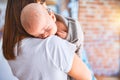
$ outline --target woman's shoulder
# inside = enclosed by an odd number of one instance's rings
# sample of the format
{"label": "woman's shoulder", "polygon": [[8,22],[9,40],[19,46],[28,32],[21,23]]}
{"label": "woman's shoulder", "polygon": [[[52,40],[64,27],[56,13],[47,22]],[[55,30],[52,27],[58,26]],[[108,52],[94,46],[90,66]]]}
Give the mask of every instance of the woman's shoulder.
{"label": "woman's shoulder", "polygon": [[60,36],[53,35],[49,37],[50,41],[57,43],[58,42],[64,41],[65,40],[59,37]]}
{"label": "woman's shoulder", "polygon": [[[59,36],[54,35],[48,38],[50,39],[48,40],[50,45],[52,44],[53,46],[56,45],[54,46],[67,45],[69,42],[68,41],[59,37]],[[70,44],[71,44],[71,43],[70,42]]]}
{"label": "woman's shoulder", "polygon": [[61,38],[55,35],[52,35],[44,39],[36,38],[23,38],[25,39],[21,40],[22,44],[34,44],[38,45],[42,43],[46,44],[50,43],[49,44],[55,45],[53,44],[59,44],[65,42],[63,41],[66,41]]}

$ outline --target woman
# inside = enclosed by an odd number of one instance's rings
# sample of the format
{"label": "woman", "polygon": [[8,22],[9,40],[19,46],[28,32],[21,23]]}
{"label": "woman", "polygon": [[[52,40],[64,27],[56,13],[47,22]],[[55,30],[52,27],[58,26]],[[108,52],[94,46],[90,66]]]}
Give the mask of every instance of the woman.
{"label": "woman", "polygon": [[[45,39],[46,40],[42,39],[35,38],[26,32],[23,28],[20,22],[20,15],[22,8],[26,5],[30,3],[35,3],[39,2],[43,4],[45,0],[44,1],[26,0],[8,0],[6,12],[5,21],[4,31],[3,38],[3,52],[5,57],[8,61],[14,74],[18,79],[23,80],[67,80],[67,75],[69,75],[74,78],[78,80],[91,80],[91,73],[85,65],[79,58],[76,54],[74,54],[75,49],[75,45],[72,44],[56,36],[51,36]],[[84,75],[83,73],[84,71]]]}

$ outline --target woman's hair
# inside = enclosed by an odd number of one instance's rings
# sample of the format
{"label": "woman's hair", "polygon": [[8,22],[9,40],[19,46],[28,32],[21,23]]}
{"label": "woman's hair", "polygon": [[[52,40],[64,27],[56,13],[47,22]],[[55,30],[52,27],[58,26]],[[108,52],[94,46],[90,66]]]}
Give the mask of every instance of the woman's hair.
{"label": "woman's hair", "polygon": [[36,2],[40,1],[40,3],[44,3],[46,1],[44,0],[8,0],[7,5],[5,18],[5,22],[3,36],[3,47],[2,45],[3,49],[3,53],[6,59],[11,60],[11,59],[15,59],[14,49],[15,45],[18,41],[18,44],[20,40],[24,37],[32,37],[31,35],[26,32],[23,28],[21,24],[20,19],[21,12],[24,6],[25,7],[27,4],[32,3],[38,3]]}
{"label": "woman's hair", "polygon": [[37,0],[40,1],[41,4],[45,3],[47,1],[45,0]]}

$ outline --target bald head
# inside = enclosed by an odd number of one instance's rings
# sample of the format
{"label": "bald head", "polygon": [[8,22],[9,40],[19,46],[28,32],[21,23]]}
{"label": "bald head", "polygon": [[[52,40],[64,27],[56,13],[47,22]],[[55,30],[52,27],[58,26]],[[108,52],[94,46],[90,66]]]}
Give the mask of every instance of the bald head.
{"label": "bald head", "polygon": [[30,4],[29,4],[23,8],[23,11],[22,9],[20,20],[21,18],[21,23],[23,27],[26,31],[26,32],[30,33],[35,32],[33,31],[37,29],[37,27],[38,27],[42,26],[41,27],[45,24],[42,22],[46,22],[46,17],[49,15],[47,11],[44,6],[37,3],[32,3]]}

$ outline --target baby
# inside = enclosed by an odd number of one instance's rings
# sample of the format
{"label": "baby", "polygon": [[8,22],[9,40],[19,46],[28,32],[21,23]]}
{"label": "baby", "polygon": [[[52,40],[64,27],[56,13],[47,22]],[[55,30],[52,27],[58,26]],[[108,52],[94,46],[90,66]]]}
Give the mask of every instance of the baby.
{"label": "baby", "polygon": [[66,30],[67,32],[67,27],[65,26],[57,28],[59,27],[55,24],[58,23],[59,25],[59,22],[56,22],[56,18],[53,12],[49,13],[48,12],[46,9],[46,8],[39,4],[32,4],[27,6],[23,9],[23,10],[21,14],[21,22],[23,26],[26,31],[27,32],[35,37],[44,38],[48,37],[48,36],[57,34],[58,35],[62,38],[64,38],[68,35],[65,34],[67,34]]}
{"label": "baby", "polygon": [[[83,39],[83,34],[80,24],[79,26],[79,22],[71,18],[67,18],[59,15],[58,14],[54,14],[49,8],[48,10],[43,6],[39,4],[35,3],[32,3],[28,5],[24,8],[23,9],[21,13],[21,23],[23,27],[26,31],[26,32],[35,37],[44,39],[52,35],[56,35],[76,45],[76,55],[77,53],[79,57],[80,56],[82,55],[80,54],[82,49],[84,37]],[[72,80],[71,78],[70,80]]]}
{"label": "baby", "polygon": [[55,15],[52,11],[48,10],[43,6],[39,4],[35,3],[33,3],[28,5],[22,10],[21,15],[21,23],[23,27],[26,31],[26,32],[35,37],[41,38],[43,39],[51,35],[57,35],[62,38],[68,40],[70,42],[75,44],[77,48],[76,52],[78,52],[80,48],[83,43],[83,33],[81,29],[81,27],[80,27],[78,22],[70,18],[65,18],[59,15]]}

